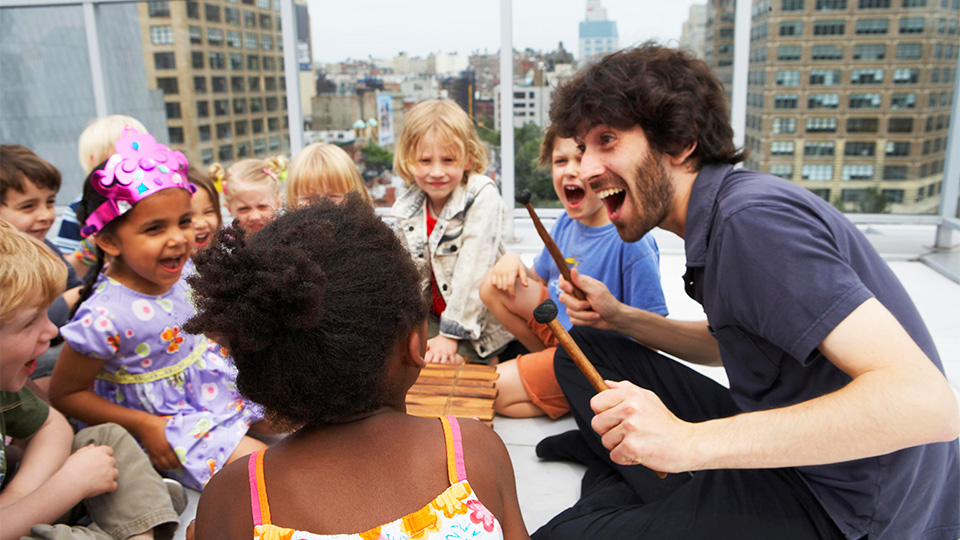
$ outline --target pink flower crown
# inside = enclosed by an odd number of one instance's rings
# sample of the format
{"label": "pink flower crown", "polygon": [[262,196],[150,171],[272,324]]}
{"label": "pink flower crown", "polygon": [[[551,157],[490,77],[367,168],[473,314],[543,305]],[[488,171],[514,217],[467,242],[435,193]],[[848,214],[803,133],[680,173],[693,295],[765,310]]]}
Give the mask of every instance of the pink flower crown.
{"label": "pink flower crown", "polygon": [[130,127],[126,127],[122,136],[114,145],[117,152],[110,157],[102,170],[91,175],[91,181],[95,190],[108,199],[86,219],[81,235],[85,237],[93,235],[104,228],[108,223],[130,210],[136,203],[161,190],[172,188],[184,188],[192,195],[198,188],[186,179],[189,165],[185,155],[157,142],[154,137],[146,133],[141,133]]}

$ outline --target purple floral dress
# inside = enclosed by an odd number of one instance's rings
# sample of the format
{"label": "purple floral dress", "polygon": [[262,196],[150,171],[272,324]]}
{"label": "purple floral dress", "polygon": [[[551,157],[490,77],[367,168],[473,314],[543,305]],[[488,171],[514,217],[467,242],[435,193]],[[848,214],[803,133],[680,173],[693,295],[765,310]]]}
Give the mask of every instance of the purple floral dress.
{"label": "purple floral dress", "polygon": [[220,346],[204,337],[184,333],[180,327],[196,312],[187,297],[192,292],[182,278],[163,295],[153,296],[139,293],[102,274],[91,296],[81,305],[72,321],[61,329],[62,336],[80,354],[107,361],[93,382],[92,391],[109,401],[133,409],[168,418],[165,434],[181,463],[181,468],[167,473],[190,488],[201,490],[209,480],[226,462],[259,414],[237,395],[235,383],[235,367]]}

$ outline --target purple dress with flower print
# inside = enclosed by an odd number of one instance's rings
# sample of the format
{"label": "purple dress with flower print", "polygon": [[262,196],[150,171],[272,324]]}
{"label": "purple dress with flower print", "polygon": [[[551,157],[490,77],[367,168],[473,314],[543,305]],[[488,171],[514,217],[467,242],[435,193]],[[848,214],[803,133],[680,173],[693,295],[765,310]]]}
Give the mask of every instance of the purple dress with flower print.
{"label": "purple dress with flower print", "polygon": [[169,419],[164,434],[182,464],[180,468],[167,473],[190,488],[201,490],[215,472],[221,468],[259,415],[236,394],[235,368],[220,346],[204,337],[184,333],[180,328],[195,312],[188,298],[190,290],[182,278],[165,294],[154,296],[139,293],[102,274],[91,296],[81,305],[72,321],[61,329],[62,335],[72,348],[81,354],[107,361],[94,380],[92,391],[113,403]]}

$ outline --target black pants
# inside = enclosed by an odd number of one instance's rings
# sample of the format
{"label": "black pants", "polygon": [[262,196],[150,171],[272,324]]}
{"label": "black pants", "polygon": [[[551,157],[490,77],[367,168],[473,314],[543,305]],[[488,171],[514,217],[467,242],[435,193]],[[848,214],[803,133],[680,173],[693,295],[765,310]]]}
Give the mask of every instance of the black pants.
{"label": "black pants", "polygon": [[[563,349],[559,347],[555,359],[556,374],[581,432],[597,458],[588,468],[583,481],[581,499],[572,507],[556,516],[533,535],[533,539],[612,539],[616,538],[741,540],[802,539],[843,539],[841,534],[794,469],[714,470],[669,475],[662,480],[644,466],[621,466],[612,462],[598,435],[589,425],[593,415],[588,403],[595,391]],[[731,416],[740,412],[724,387],[681,364],[656,353],[618,334],[587,328],[575,328],[572,335],[603,377],[610,380],[628,380],[657,394],[669,410],[682,420],[696,422]]]}

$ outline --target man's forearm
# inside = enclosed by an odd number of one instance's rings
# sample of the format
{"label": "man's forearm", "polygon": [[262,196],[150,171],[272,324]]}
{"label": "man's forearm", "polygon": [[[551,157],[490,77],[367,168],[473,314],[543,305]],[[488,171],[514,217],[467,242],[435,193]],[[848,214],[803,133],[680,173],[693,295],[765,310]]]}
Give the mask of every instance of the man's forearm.
{"label": "man's forearm", "polygon": [[615,330],[628,336],[651,349],[658,350],[693,363],[712,366],[721,366],[721,360],[717,343],[708,330],[706,320],[698,321],[683,321],[666,318],[656,313],[650,312],[622,304],[617,317],[611,324]]}

